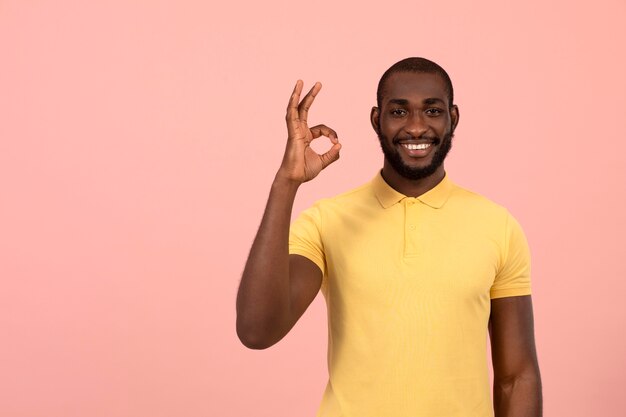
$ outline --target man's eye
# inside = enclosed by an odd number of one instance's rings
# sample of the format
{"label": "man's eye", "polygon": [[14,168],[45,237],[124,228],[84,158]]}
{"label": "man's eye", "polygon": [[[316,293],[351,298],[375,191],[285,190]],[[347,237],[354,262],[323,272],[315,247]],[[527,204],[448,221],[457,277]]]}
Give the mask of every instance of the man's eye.
{"label": "man's eye", "polygon": [[403,109],[393,109],[391,112],[392,115],[395,116],[402,116],[406,114],[406,111]]}
{"label": "man's eye", "polygon": [[439,115],[443,112],[441,111],[443,110],[435,108],[431,108],[427,110],[426,111],[426,112],[428,115],[435,116]]}

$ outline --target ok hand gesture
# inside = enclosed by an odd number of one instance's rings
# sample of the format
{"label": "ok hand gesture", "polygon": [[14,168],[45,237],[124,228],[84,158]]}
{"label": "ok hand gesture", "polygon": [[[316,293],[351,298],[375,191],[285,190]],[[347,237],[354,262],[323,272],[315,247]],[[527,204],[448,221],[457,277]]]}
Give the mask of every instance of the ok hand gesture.
{"label": "ok hand gesture", "polygon": [[[316,83],[300,103],[300,97],[303,87],[303,82],[298,80],[289,101],[287,109],[286,118],[288,137],[285,153],[278,174],[286,179],[300,183],[308,181],[316,177],[327,166],[338,159],[341,146],[334,130],[324,125],[319,125],[309,128],[307,122],[308,112],[316,96],[322,88],[321,83]],[[332,147],[327,152],[320,155],[311,148],[309,143],[322,136],[328,137],[332,143]]]}

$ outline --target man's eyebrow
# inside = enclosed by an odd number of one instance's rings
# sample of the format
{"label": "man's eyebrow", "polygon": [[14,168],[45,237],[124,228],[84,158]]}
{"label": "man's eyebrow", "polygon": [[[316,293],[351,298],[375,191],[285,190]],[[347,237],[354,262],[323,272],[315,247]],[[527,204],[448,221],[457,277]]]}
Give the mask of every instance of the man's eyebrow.
{"label": "man's eyebrow", "polygon": [[436,103],[445,104],[444,100],[443,100],[439,98],[428,98],[424,100],[423,99],[423,103],[427,105],[438,104]]}
{"label": "man's eyebrow", "polygon": [[[441,104],[445,105],[445,101],[439,98],[438,98],[432,97],[434,98],[427,98],[422,101],[422,103],[426,105]],[[406,106],[410,103],[407,99],[397,98],[393,98],[388,100],[389,105],[390,104],[395,104],[399,105]]]}
{"label": "man's eyebrow", "polygon": [[395,104],[405,106],[409,104],[409,101],[405,99],[393,98],[389,100],[388,103],[393,104]]}

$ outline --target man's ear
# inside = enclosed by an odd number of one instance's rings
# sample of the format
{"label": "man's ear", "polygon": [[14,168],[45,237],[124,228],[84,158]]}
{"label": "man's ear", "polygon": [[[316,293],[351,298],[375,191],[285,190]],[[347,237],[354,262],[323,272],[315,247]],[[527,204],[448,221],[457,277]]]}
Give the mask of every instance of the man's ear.
{"label": "man's ear", "polygon": [[457,105],[453,105],[450,110],[451,120],[451,130],[453,133],[458,124],[460,115],[459,110]]}
{"label": "man's ear", "polygon": [[379,111],[378,107],[372,107],[370,115],[370,121],[373,128],[376,133],[378,134],[380,133],[379,118]]}

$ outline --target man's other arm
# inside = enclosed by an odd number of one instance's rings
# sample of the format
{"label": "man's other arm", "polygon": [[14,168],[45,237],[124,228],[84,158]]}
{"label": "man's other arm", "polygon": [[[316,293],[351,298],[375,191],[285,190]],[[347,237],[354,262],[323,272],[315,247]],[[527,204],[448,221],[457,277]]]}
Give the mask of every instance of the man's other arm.
{"label": "man's other arm", "polygon": [[542,417],[542,388],[534,337],[533,313],[531,295],[492,299],[489,326],[494,374],[494,381],[493,394],[495,417]]}
{"label": "man's other arm", "polygon": [[[284,157],[271,188],[265,211],[244,270],[237,295],[236,306],[237,315],[236,330],[242,344],[253,349],[264,349],[276,343],[286,335],[314,299],[321,286],[322,272],[314,262],[302,256],[289,254],[289,233],[291,212],[297,191],[301,184],[314,178],[331,163],[338,159],[341,146],[338,141],[336,132],[324,125],[320,125],[309,128],[307,123],[308,111],[321,87],[317,82],[300,103],[303,82],[298,81],[289,101],[286,117],[288,136]],[[323,136],[330,138],[332,145],[328,152],[319,155],[309,146],[312,141]]]}

